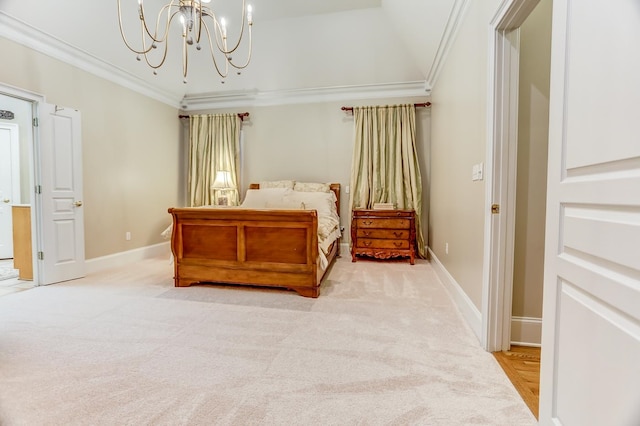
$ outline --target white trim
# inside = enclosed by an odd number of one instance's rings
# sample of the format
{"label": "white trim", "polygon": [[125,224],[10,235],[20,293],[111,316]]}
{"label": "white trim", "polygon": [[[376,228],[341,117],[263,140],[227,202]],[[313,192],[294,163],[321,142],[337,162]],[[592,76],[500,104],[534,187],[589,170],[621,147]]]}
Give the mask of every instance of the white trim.
{"label": "white trim", "polygon": [[26,90],[4,83],[0,82],[0,94],[6,95],[12,97],[30,102],[32,103],[45,102],[45,96],[37,93]]}
{"label": "white trim", "polygon": [[[517,130],[519,59],[519,28],[540,0],[503,0],[490,24],[488,54],[489,58],[487,106],[487,117],[486,174],[483,279],[482,312],[482,347],[490,352],[509,349],[511,319],[513,264],[513,249],[515,234],[515,214]],[[500,205],[500,214],[492,214],[491,207],[494,203]]]}
{"label": "white trim", "polygon": [[219,92],[196,94],[186,94],[182,102],[181,109],[188,110],[239,107],[256,107],[295,104],[315,103],[337,101],[344,101],[358,99],[372,99],[398,97],[424,97],[430,95],[430,90],[424,81],[407,82],[327,87],[271,91],[261,91]]}
{"label": "white trim", "polygon": [[511,344],[514,345],[536,347],[541,347],[542,322],[542,318],[526,317],[519,317],[513,316],[511,319]]}
{"label": "white trim", "polygon": [[340,256],[343,257],[351,257],[350,244],[349,242],[344,242],[344,236],[342,241],[340,244]]}
{"label": "white trim", "polygon": [[454,278],[447,270],[430,248],[428,248],[429,258],[436,273],[448,291],[458,309],[478,339],[481,340],[482,322],[482,318],[481,313]]}
{"label": "white trim", "polygon": [[455,0],[455,1],[448,19],[433,62],[426,79],[428,87],[432,88],[435,84],[439,76],[452,45],[453,45],[470,2],[469,0]]}
{"label": "white trim", "polygon": [[[30,195],[29,204],[33,207],[30,209],[31,217],[31,241],[33,265],[33,282],[36,286],[40,285],[40,274],[37,259],[37,254],[40,249],[39,240],[40,232],[39,220],[41,207],[36,201],[34,191],[30,191]],[[39,109],[41,104],[45,102],[45,96],[37,93],[26,90],[0,82],[0,94],[25,101],[31,103],[31,118],[40,118]],[[39,154],[37,150],[40,138],[40,128],[31,126],[32,132],[27,132],[28,144],[29,170],[30,184],[36,184],[39,180]]]}
{"label": "white trim", "polygon": [[0,10],[0,36],[8,39],[97,76],[176,108],[180,105],[181,95],[164,90],[145,81],[120,68],[115,66],[46,33]]}
{"label": "white trim", "polygon": [[166,255],[168,263],[172,260],[169,241],[136,249],[112,254],[92,259],[86,260],[86,270],[87,274],[93,273],[107,269],[129,265],[145,259]]}

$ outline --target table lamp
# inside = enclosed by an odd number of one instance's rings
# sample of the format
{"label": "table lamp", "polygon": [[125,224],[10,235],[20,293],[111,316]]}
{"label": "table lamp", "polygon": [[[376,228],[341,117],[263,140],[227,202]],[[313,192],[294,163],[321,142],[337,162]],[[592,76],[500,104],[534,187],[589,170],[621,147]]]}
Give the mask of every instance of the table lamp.
{"label": "table lamp", "polygon": [[217,171],[216,176],[211,188],[215,190],[220,191],[220,196],[217,197],[216,205],[229,205],[228,199],[227,192],[228,191],[234,188],[231,178],[231,173],[228,171]]}

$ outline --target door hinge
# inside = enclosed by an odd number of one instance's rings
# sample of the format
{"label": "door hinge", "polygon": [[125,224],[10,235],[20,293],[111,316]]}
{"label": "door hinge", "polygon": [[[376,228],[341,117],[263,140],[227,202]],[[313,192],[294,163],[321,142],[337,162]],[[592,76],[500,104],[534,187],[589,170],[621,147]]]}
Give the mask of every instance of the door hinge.
{"label": "door hinge", "polygon": [[499,214],[500,212],[500,205],[498,204],[493,204],[491,207],[491,213],[494,214]]}
{"label": "door hinge", "polygon": [[39,123],[39,121],[37,117],[35,118],[33,118],[33,125],[34,127],[38,127]]}
{"label": "door hinge", "polygon": [[36,185],[35,188],[35,193],[37,194],[41,194],[41,185]]}
{"label": "door hinge", "polygon": [[44,259],[44,255],[42,251],[38,251],[37,256],[39,260],[43,260]]}

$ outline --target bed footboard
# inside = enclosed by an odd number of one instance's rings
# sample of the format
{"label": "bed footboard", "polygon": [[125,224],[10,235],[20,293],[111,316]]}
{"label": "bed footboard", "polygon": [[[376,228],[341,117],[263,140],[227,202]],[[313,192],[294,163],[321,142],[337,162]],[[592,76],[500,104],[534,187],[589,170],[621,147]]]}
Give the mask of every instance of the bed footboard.
{"label": "bed footboard", "polygon": [[170,208],[169,212],[173,218],[173,230],[171,244],[174,260],[174,272],[175,286],[182,287],[197,283],[224,283],[287,288],[307,297],[318,297],[322,275],[318,270],[318,240],[317,236],[318,218],[315,210],[266,210],[187,208]]}

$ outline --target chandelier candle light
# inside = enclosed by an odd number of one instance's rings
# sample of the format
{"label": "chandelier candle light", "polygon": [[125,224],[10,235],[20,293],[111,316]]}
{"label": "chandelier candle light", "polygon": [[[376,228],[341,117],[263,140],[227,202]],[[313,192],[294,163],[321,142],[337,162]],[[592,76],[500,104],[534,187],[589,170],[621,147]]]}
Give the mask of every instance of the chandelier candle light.
{"label": "chandelier candle light", "polygon": [[[127,47],[136,54],[138,62],[143,59],[152,68],[154,76],[167,59],[169,30],[176,17],[180,21],[182,38],[183,83],[187,83],[188,63],[189,48],[195,43],[196,50],[202,50],[201,42],[208,45],[213,64],[217,72],[223,79],[227,77],[230,66],[238,70],[238,75],[249,63],[251,58],[252,44],[252,29],[253,21],[251,5],[245,5],[245,0],[242,0],[242,22],[237,42],[229,48],[227,41],[227,29],[224,17],[219,19],[216,14],[210,7],[206,6],[212,0],[173,0],[163,6],[159,11],[153,32],[145,17],[143,0],[138,0],[138,15],[140,20],[142,44],[141,48],[134,48],[129,42],[124,34],[121,7],[121,0],[117,0],[120,33]],[[249,48],[245,63],[234,62],[232,55],[238,48],[242,42],[245,30],[245,22],[248,27]],[[154,63],[150,56],[155,56],[152,51],[160,46],[161,52],[159,61]],[[214,53],[217,49],[224,59],[224,66],[220,66]]]}

